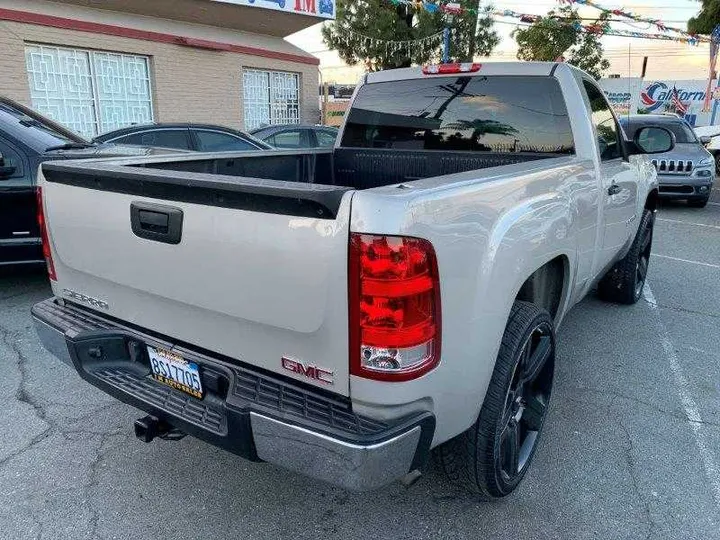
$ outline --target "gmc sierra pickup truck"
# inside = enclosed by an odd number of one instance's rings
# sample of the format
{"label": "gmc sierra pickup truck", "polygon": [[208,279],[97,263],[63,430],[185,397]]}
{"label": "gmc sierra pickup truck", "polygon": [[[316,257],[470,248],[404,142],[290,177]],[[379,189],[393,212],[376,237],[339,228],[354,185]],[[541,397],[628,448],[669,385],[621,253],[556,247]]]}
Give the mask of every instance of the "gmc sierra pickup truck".
{"label": "gmc sierra pickup truck", "polygon": [[658,193],[655,169],[643,153],[668,151],[674,146],[673,135],[663,127],[644,126],[628,141],[594,79],[566,63],[493,63],[430,66],[369,73],[357,90],[334,149],[203,154],[46,163],[41,166],[41,231],[54,297],[34,306],[32,313],[42,343],[92,385],[148,414],[134,423],[136,436],[146,441],[189,434],[252,460],[267,462],[354,490],[372,490],[398,479],[416,478],[433,450],[450,478],[490,498],[511,494],[528,469],[547,415],[556,358],[556,330],[569,309],[597,285],[601,297],[629,305],[639,300],[647,272]]}

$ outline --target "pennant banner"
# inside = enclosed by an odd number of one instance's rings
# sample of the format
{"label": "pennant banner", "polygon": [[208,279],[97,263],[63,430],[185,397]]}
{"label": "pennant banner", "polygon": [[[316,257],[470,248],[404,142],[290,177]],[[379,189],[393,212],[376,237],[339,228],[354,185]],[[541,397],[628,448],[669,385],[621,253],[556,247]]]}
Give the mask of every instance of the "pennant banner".
{"label": "pennant banner", "polygon": [[673,32],[685,37],[688,40],[693,39],[699,41],[710,42],[712,37],[691,34],[682,29],[665,25],[660,19],[649,17],[634,13],[624,9],[614,8],[609,8],[601,5],[592,0],[559,0],[560,3],[583,5],[592,7],[606,14],[626,18],[637,22],[641,22],[651,24],[657,27],[661,32]]}
{"label": "pennant banner", "polygon": [[[690,34],[677,28],[667,26],[657,19],[637,15],[623,9],[611,9],[600,6],[592,0],[558,0],[563,3],[589,6],[608,14],[622,17],[637,22],[649,23],[657,27],[663,33],[652,33],[618,29],[612,28],[608,21],[600,21],[594,24],[584,25],[579,22],[573,24],[578,31],[602,35],[681,42],[694,46],[701,42],[710,42],[712,37]],[[555,20],[560,24],[564,17],[559,16],[541,15],[517,12],[509,9],[501,10],[490,8],[465,8],[459,3],[440,0],[434,2],[418,0],[388,0],[394,5],[407,5],[419,10],[424,10],[430,13],[436,13],[441,12],[450,15],[458,15],[466,13],[510,18],[514,18],[521,23],[532,24],[543,18]]]}
{"label": "pennant banner", "polygon": [[398,41],[377,39],[354,32],[348,29],[343,29],[342,34],[337,39],[346,44],[351,45],[360,41],[372,47],[386,51],[386,54],[394,54],[404,52],[409,54],[414,51],[423,52],[431,52],[439,49],[443,39],[443,31],[419,39]]}

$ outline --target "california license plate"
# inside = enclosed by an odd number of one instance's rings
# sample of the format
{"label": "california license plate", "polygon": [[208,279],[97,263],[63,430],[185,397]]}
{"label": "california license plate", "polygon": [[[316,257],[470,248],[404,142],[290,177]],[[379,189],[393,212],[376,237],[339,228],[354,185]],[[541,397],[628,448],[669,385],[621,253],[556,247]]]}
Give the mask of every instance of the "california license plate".
{"label": "california license plate", "polygon": [[187,393],[201,399],[203,394],[199,371],[197,364],[187,361],[180,355],[176,353],[147,346],[153,378],[162,383]]}

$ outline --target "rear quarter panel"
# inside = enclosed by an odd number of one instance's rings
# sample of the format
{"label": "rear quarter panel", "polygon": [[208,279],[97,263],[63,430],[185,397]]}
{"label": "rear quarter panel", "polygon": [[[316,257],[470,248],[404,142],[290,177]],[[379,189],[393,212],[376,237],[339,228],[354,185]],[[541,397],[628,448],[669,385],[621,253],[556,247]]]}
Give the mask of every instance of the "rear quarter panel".
{"label": "rear quarter panel", "polygon": [[[525,280],[539,267],[556,257],[564,257],[568,271],[567,282],[572,284],[577,268],[578,245],[594,242],[596,230],[597,186],[593,161],[566,157],[416,181],[405,187],[394,186],[356,193],[352,205],[351,232],[393,234],[420,237],[431,241],[437,253],[440,277],[442,314],[442,349],[440,366],[417,380],[404,383],[382,383],[351,376],[350,392],[356,410],[375,416],[397,413],[397,408],[430,410],[438,417],[434,444],[438,444],[467,429],[477,417],[491,376],[506,322],[514,299]],[[570,302],[571,290],[570,286],[564,293],[558,320]]]}

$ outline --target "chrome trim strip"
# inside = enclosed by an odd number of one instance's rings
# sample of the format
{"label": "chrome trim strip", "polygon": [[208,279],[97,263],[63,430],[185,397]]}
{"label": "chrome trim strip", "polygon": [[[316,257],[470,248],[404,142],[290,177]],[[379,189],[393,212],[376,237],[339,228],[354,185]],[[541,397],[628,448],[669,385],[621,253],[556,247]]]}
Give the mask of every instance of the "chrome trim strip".
{"label": "chrome trim strip", "polygon": [[66,344],[65,335],[59,330],[33,316],[33,319],[36,330],[42,344],[48,351],[64,363],[70,366],[73,366],[70,354]]}
{"label": "chrome trim strip", "polygon": [[406,475],[410,470],[421,435],[421,427],[417,426],[389,440],[374,445],[364,446],[349,443],[293,425],[251,412],[251,423],[257,455],[266,462],[354,491],[369,491],[386,485]]}
{"label": "chrome trim strip", "polygon": [[11,246],[15,247],[20,246],[30,246],[41,245],[41,239],[38,237],[20,237],[18,238],[4,238],[0,239],[0,246]]}
{"label": "chrome trim strip", "polygon": [[5,261],[0,261],[0,267],[5,266],[11,266],[28,265],[33,264],[31,265],[45,264],[46,261],[39,259],[35,259],[31,260]]}

